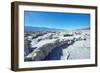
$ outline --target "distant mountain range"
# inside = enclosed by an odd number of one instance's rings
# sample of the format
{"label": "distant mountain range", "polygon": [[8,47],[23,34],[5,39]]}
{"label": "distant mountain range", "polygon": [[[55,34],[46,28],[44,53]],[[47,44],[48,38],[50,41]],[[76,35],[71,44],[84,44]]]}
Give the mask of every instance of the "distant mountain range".
{"label": "distant mountain range", "polygon": [[24,26],[24,31],[26,32],[39,31],[66,31],[63,29],[59,29],[53,28],[41,27],[34,27],[28,26]]}
{"label": "distant mountain range", "polygon": [[[41,27],[36,27],[28,26],[24,26],[24,31],[27,32],[40,31],[57,31],[55,32],[60,31],[67,31],[69,30],[59,29],[53,28]],[[87,28],[77,29],[75,30],[90,30],[90,27]]]}
{"label": "distant mountain range", "polygon": [[77,29],[78,30],[90,30],[90,27],[85,28]]}

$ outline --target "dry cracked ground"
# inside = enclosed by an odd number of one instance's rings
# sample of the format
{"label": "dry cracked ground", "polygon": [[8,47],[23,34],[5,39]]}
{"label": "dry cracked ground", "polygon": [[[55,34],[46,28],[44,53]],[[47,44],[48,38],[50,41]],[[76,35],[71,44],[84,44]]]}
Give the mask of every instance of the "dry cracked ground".
{"label": "dry cracked ground", "polygon": [[29,32],[25,32],[24,37],[24,61],[38,61],[53,60],[67,60],[82,59],[89,59],[90,57],[90,30],[78,30],[74,31],[70,31],[62,32],[44,31],[39,31]]}

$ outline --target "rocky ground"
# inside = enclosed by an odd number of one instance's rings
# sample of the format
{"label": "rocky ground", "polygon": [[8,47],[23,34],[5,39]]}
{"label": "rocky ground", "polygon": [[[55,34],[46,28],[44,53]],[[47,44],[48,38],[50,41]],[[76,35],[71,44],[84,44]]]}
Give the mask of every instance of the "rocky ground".
{"label": "rocky ground", "polygon": [[78,30],[74,31],[65,31],[61,32],[63,31],[59,32],[47,31],[46,32],[38,31],[27,33],[24,34],[24,39],[25,37],[24,42],[24,61],[37,61],[52,60],[65,60],[80,59],[86,59],[90,58],[90,31],[88,30]]}

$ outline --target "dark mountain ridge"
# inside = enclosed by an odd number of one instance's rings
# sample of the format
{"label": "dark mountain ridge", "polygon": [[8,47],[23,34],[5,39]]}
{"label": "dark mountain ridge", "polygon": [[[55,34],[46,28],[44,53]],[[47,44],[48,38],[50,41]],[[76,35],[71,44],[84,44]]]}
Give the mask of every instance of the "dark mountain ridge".
{"label": "dark mountain ridge", "polygon": [[41,27],[34,27],[28,26],[24,26],[24,31],[26,32],[39,31],[64,31],[64,29],[59,29],[53,28]]}

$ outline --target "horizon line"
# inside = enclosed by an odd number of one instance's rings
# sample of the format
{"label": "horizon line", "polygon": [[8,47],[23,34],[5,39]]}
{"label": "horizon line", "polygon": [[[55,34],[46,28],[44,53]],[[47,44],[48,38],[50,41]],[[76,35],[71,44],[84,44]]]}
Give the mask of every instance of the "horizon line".
{"label": "horizon line", "polygon": [[[29,26],[27,27],[32,27],[43,28],[53,29],[57,29],[61,30],[59,29],[64,30],[77,30],[81,29],[90,28],[90,26],[88,27],[78,28],[74,29],[70,29],[58,28],[49,27],[45,27],[35,26]],[[25,26],[24,25],[24,27],[25,27]]]}

